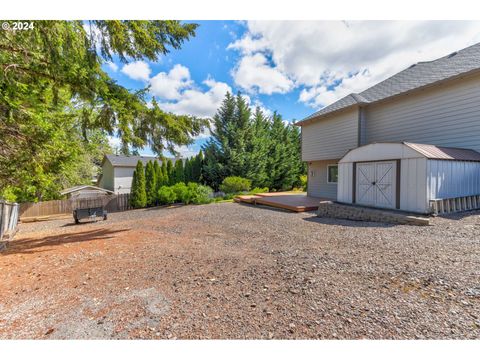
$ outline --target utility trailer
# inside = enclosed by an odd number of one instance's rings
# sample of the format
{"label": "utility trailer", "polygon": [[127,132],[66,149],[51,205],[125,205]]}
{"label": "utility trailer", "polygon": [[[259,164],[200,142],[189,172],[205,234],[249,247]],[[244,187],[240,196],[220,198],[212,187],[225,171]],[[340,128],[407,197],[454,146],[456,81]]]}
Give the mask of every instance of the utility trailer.
{"label": "utility trailer", "polygon": [[73,210],[73,216],[76,224],[79,224],[80,220],[84,219],[88,219],[93,221],[97,221],[98,216],[103,218],[103,220],[107,220],[107,212],[108,211],[104,210],[103,206],[99,206],[101,207],[80,208]]}
{"label": "utility trailer", "polygon": [[105,209],[106,204],[110,198],[108,196],[95,194],[78,194],[80,195],[72,196],[70,199],[72,203],[73,215],[76,224],[79,224],[80,220],[87,219],[91,221],[96,221],[100,218],[107,221],[107,212]]}

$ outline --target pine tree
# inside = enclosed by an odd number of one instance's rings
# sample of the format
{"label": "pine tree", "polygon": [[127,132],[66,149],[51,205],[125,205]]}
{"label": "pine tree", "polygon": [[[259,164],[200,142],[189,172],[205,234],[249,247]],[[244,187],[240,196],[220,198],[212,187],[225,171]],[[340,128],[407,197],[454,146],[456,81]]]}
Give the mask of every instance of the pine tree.
{"label": "pine tree", "polygon": [[131,191],[130,196],[130,202],[133,208],[142,208],[146,206],[147,202],[146,188],[145,175],[143,165],[141,161],[139,160],[133,175]]}
{"label": "pine tree", "polygon": [[157,182],[155,169],[153,161],[149,161],[146,166],[145,171],[146,188],[147,204],[148,206],[152,206],[155,205],[156,197],[157,184],[155,183]]}

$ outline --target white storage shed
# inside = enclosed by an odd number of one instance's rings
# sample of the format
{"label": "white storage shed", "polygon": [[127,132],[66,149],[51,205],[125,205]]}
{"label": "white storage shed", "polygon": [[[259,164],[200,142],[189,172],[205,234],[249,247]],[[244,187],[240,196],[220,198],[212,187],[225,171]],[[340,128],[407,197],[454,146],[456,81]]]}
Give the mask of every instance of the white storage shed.
{"label": "white storage shed", "polygon": [[480,207],[480,153],[473,150],[404,142],[402,143],[374,143],[351,150],[339,161],[337,198],[338,202],[393,209],[426,214],[431,213],[440,213],[478,208]]}

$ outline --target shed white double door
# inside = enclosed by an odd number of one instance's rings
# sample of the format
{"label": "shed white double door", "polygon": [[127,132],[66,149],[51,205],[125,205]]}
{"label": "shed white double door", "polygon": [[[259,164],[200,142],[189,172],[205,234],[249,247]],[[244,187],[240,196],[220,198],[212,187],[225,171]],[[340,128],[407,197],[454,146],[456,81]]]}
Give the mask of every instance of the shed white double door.
{"label": "shed white double door", "polygon": [[381,162],[377,162],[357,163],[356,178],[356,203],[364,205],[386,208],[396,208],[396,161],[383,161]]}

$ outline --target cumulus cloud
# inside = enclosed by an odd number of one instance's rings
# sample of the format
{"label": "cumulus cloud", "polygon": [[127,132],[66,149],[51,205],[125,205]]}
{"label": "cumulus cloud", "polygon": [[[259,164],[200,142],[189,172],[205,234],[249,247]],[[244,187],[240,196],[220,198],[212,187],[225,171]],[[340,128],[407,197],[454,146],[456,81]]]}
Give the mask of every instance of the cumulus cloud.
{"label": "cumulus cloud", "polygon": [[[257,87],[260,93],[283,93],[297,87],[301,89],[299,100],[317,108],[324,106],[352,92],[360,91],[419,61],[428,61],[442,56],[480,41],[480,21],[355,21],[351,22],[315,21],[248,21],[247,31],[243,37],[230,44],[227,48],[239,51],[241,56],[233,72],[234,80],[241,86],[250,89]],[[272,84],[266,83],[264,73],[275,74]],[[246,64],[250,73],[237,71]],[[281,85],[276,85],[278,79],[282,79]],[[266,55],[270,59],[267,64]]]}
{"label": "cumulus cloud", "polygon": [[227,84],[222,82],[218,82],[211,78],[207,78],[203,83],[208,89],[204,91],[194,86],[193,81],[190,85],[190,87],[180,92],[178,97],[174,98],[176,101],[164,101],[160,103],[161,107],[167,111],[177,114],[185,114],[194,115],[200,117],[212,117],[221,103],[226,93],[232,91],[231,87]]}
{"label": "cumulus cloud", "polygon": [[149,80],[151,71],[150,67],[146,62],[142,61],[136,61],[128,64],[124,65],[121,71],[123,73],[132,79],[135,80],[145,81],[145,82]]}
{"label": "cumulus cloud", "polygon": [[252,55],[247,55],[242,58],[235,69],[231,72],[236,84],[246,91],[252,93],[257,92],[263,94],[271,95],[273,93],[285,93],[291,90],[293,86],[293,82],[284,74],[276,68],[271,66],[268,62],[266,56],[261,53],[257,53]]}
{"label": "cumulus cloud", "polygon": [[168,73],[164,72],[160,72],[150,80],[151,90],[152,94],[159,97],[172,100],[175,99],[179,99],[181,96],[181,91],[192,86],[192,81],[190,77],[190,73],[188,68],[177,63]]}

